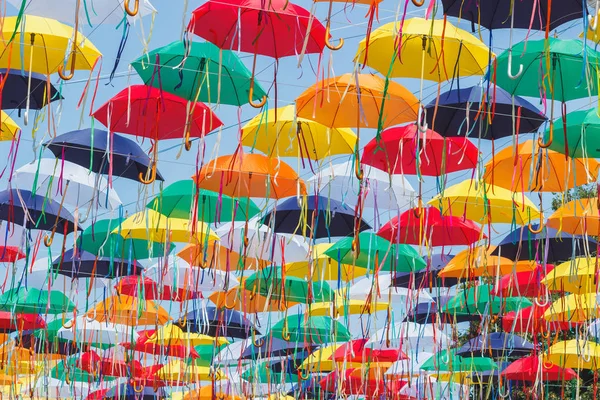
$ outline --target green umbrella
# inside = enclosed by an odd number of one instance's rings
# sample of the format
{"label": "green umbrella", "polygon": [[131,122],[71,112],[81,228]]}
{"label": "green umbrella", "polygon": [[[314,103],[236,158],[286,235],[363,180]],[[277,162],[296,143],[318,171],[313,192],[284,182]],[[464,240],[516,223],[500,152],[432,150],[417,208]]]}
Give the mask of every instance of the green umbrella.
{"label": "green umbrella", "polygon": [[[358,235],[360,252],[356,258],[355,265],[360,267],[373,269],[377,257],[382,270],[385,271],[412,272],[421,270],[426,268],[426,262],[412,246],[404,244],[393,244],[371,232],[362,232]],[[346,237],[336,243],[325,252],[325,255],[343,264],[353,264],[355,255],[355,251],[352,250],[354,237]]]}
{"label": "green umbrella", "polygon": [[[514,95],[537,97],[542,97],[541,88],[545,88],[545,97],[560,101],[566,101],[598,95],[596,64],[600,54],[588,46],[584,49],[584,42],[577,40],[564,40],[553,38],[548,38],[548,48],[545,40],[530,40],[518,43],[512,47],[512,64],[509,72],[509,62],[510,54],[509,49],[498,56],[495,72],[497,85]],[[524,66],[519,76],[520,65]],[[550,95],[553,88],[554,96]],[[549,63],[545,62],[549,56]]]}
{"label": "green umbrella", "polygon": [[60,314],[73,311],[75,305],[62,293],[58,291],[49,291],[32,288],[19,287],[7,291],[0,295],[0,311],[7,311],[16,313],[35,314]]}
{"label": "green umbrella", "polygon": [[[260,213],[260,209],[252,200],[245,198],[239,199],[235,199],[229,196],[208,190],[199,189],[198,195],[197,216],[197,220],[208,223],[219,222],[244,221],[253,217]],[[147,204],[147,208],[154,210],[168,217],[173,218],[189,219],[192,215],[192,207],[195,202],[197,187],[193,180],[182,180],[174,183],[163,189],[161,193]]]}
{"label": "green umbrella", "polygon": [[[249,291],[258,293],[266,297],[270,295],[272,300],[276,301],[282,299],[292,302],[306,303],[309,287],[309,283],[304,279],[292,276],[287,276],[283,279],[281,266],[270,266],[254,273],[245,280],[245,289]],[[313,302],[327,302],[332,301],[335,297],[335,292],[325,280],[312,283],[312,298]]]}
{"label": "green umbrella", "polygon": [[487,313],[488,315],[499,314],[503,312],[517,311],[523,308],[530,307],[533,303],[525,297],[505,297],[507,298],[497,297],[492,295],[493,285],[487,284],[469,288],[457,293],[453,298],[448,301],[444,307],[444,312],[453,315],[464,315],[477,313],[482,314]]}
{"label": "green umbrella", "polygon": [[[298,374],[286,370],[280,371],[274,370],[272,361],[265,361],[247,369],[241,375],[242,379],[252,383],[271,384],[277,384],[282,382],[289,383],[298,383]],[[279,363],[274,365],[281,369]],[[284,363],[287,362],[292,362],[289,360],[285,360]]]}
{"label": "green umbrella", "polygon": [[328,316],[318,316],[305,318],[303,314],[288,317],[277,322],[264,337],[270,337],[281,338],[289,342],[322,344],[326,343],[341,342],[346,342],[351,340],[351,335],[347,328],[338,321],[334,320]]}
{"label": "green umbrella", "polygon": [[480,372],[494,370],[498,368],[497,364],[493,359],[486,357],[463,357],[456,354],[455,355],[456,349],[451,350],[444,350],[435,354],[421,365],[421,369],[426,371],[443,372]]}
{"label": "green umbrella", "polygon": [[[112,232],[119,227],[122,221],[118,219],[110,219],[98,220],[84,230],[79,239],[78,247],[88,252],[101,257],[110,257],[128,260],[139,260],[165,256],[165,244],[138,239],[126,238],[117,233]],[[174,245],[170,244],[169,253],[174,249]]]}
{"label": "green umbrella", "polygon": [[[568,155],[573,158],[600,158],[600,119],[597,108],[587,110],[572,112],[566,115],[566,135],[568,147]],[[562,118],[554,122],[553,140],[549,148],[566,155],[567,149],[565,146],[565,132]],[[548,143],[550,134],[548,128],[544,134],[544,141]]]}
{"label": "green umbrella", "polygon": [[191,364],[199,366],[212,366],[213,358],[224,348],[228,346],[225,344],[219,346],[215,346],[215,344],[205,344],[203,345],[199,345],[194,347],[195,351],[199,354],[200,358],[194,359],[189,359]]}
{"label": "green umbrella", "polygon": [[[189,55],[185,57],[186,50],[183,42],[177,41],[165,46],[154,50],[134,61],[132,65],[145,83],[191,101],[197,101],[226,104],[240,106],[248,103],[251,73],[245,66],[234,52],[227,50],[221,50],[216,46],[208,42],[203,43],[189,42]],[[259,100],[266,96],[264,89],[255,80],[253,96],[255,100]]]}
{"label": "green umbrella", "polygon": [[[64,381],[68,380],[74,382],[83,382],[87,383],[98,382],[101,380],[110,381],[117,379],[116,377],[105,375],[94,376],[93,374],[81,369],[76,366],[77,358],[73,357],[64,361],[60,361],[50,372],[50,377],[56,379]],[[68,368],[65,368],[65,362],[68,362]],[[68,378],[67,375],[67,369],[68,371]]]}

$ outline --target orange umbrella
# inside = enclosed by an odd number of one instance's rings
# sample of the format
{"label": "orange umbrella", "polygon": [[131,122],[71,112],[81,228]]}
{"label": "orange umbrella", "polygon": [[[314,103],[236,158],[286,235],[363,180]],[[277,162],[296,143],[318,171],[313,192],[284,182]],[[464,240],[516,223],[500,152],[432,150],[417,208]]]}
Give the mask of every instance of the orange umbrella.
{"label": "orange umbrella", "polygon": [[533,261],[520,261],[518,262],[502,257],[490,255],[495,250],[496,246],[476,246],[478,247],[469,248],[458,253],[438,274],[439,278],[447,278],[470,279],[483,276],[494,276],[510,274],[514,271],[519,272],[533,271],[537,264]]}
{"label": "orange umbrella", "polygon": [[189,392],[183,396],[182,400],[211,400],[215,399],[224,400],[241,400],[241,397],[230,394],[224,393],[222,390],[218,391],[213,391],[213,384],[208,384],[210,385],[205,385],[195,390]]}
{"label": "orange umbrella", "polygon": [[192,266],[208,268],[214,268],[222,271],[257,270],[268,266],[270,262],[250,257],[244,257],[238,253],[223,246],[218,241],[211,241],[206,247],[202,244],[190,244],[183,248],[177,255]]}
{"label": "orange umbrella", "polygon": [[417,120],[418,108],[419,101],[409,90],[396,82],[390,81],[386,91],[386,81],[378,76],[367,74],[345,74],[319,82],[305,91],[296,100],[297,116],[316,121],[326,126],[334,128],[378,128],[380,120],[383,128]]}
{"label": "orange umbrella", "polygon": [[87,313],[88,318],[101,322],[107,321],[116,324],[122,324],[130,326],[153,325],[163,325],[172,319],[166,310],[157,305],[153,301],[145,300],[135,297],[124,295],[110,297],[98,303],[95,308]]}
{"label": "orange umbrella", "polygon": [[518,145],[515,153],[514,146],[509,146],[498,153],[487,163],[484,178],[488,183],[508,189],[514,192],[534,191],[539,192],[562,192],[569,188],[582,185],[596,181],[599,163],[593,159],[574,159],[552,150],[546,150],[539,147],[536,141],[530,140]]}
{"label": "orange umbrella", "polygon": [[548,219],[546,225],[552,228],[576,235],[582,235],[587,234],[600,236],[600,212],[598,206],[598,198],[592,198],[580,199],[568,202],[554,212]]}
{"label": "orange umbrella", "polygon": [[202,167],[197,176],[193,177],[200,188],[222,193],[234,197],[252,197],[277,199],[297,195],[306,194],[306,187],[304,182],[289,164],[258,154],[248,154],[236,153],[232,155],[222,156],[212,160]]}
{"label": "orange umbrella", "polygon": [[257,293],[255,295],[250,291],[243,289],[243,282],[240,286],[225,292],[216,292],[209,296],[209,299],[219,308],[235,309],[242,312],[250,314],[261,312],[282,311],[290,307],[300,303],[288,301],[281,301],[269,299]]}

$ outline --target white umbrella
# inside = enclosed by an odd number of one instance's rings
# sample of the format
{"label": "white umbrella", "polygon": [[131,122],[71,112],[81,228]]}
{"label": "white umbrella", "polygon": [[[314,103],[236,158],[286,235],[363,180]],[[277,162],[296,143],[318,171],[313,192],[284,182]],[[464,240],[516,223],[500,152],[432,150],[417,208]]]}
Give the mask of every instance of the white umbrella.
{"label": "white umbrella", "polygon": [[[391,298],[392,304],[399,304],[413,307],[420,303],[429,303],[434,301],[432,297],[425,290],[416,290],[393,286],[393,279],[392,274],[379,274],[377,281],[379,288],[379,295],[377,298],[378,301],[387,302]],[[365,300],[368,296],[374,286],[374,276],[358,279],[349,289],[349,297],[353,300]],[[373,295],[377,294],[377,290],[373,290]]]}
{"label": "white umbrella", "polygon": [[91,319],[89,319],[85,316],[78,316],[75,321],[71,320],[68,324],[71,328],[61,327],[56,334],[59,338],[80,343],[89,343],[107,345],[115,345],[124,342],[137,341],[138,335],[135,331],[135,327],[131,327],[124,325],[105,322],[101,322]]}
{"label": "white umbrella", "polygon": [[[88,23],[88,17],[90,23],[94,26],[101,24],[117,24],[121,22],[125,14],[125,10],[123,5],[124,1],[128,1],[130,10],[134,10],[134,0],[81,0],[79,20],[80,25],[84,25]],[[62,0],[58,1],[38,0],[26,0],[25,14],[38,16],[55,19],[74,26],[74,12],[77,0]],[[139,12],[135,18],[149,15],[157,11],[148,0],[139,0]],[[24,0],[8,0],[8,3],[19,9]]]}
{"label": "white umbrella", "polygon": [[253,339],[249,338],[238,342],[234,342],[229,345],[225,347],[216,354],[214,358],[214,363],[220,365],[225,366],[230,364],[234,364],[234,368],[237,368],[240,359],[244,351],[252,345],[252,340]]}
{"label": "white umbrella", "polygon": [[421,370],[421,366],[435,354],[424,351],[413,355],[413,356],[405,359],[394,362],[388,369],[385,374],[388,375],[393,375],[406,377],[409,376],[416,376],[420,375],[425,372]]}
{"label": "white umbrella", "polygon": [[446,334],[430,325],[423,325],[411,322],[401,322],[383,328],[377,331],[368,341],[366,345],[371,345],[375,348],[396,348],[400,347],[408,357],[412,357],[419,352],[425,351],[432,352],[436,352],[443,348],[448,347],[452,341]]}
{"label": "white umbrella", "polygon": [[[273,232],[268,226],[261,224],[256,220],[248,222],[248,232],[245,234],[248,240],[247,249],[247,256],[253,258],[264,260],[269,260],[280,265],[284,262],[292,262],[305,261],[308,257],[308,245],[304,238],[300,236],[278,233]],[[243,252],[245,222],[231,222],[223,225],[216,230],[217,235],[220,237],[221,245],[235,252]]]}
{"label": "white umbrella", "polygon": [[76,381],[68,383],[63,380],[41,376],[37,381],[35,385],[34,394],[35,398],[47,398],[58,399],[62,398],[66,399],[70,398],[81,399],[88,397],[89,393],[94,391],[87,382]]}
{"label": "white umbrella", "polygon": [[102,290],[107,287],[107,280],[98,278],[92,280],[88,278],[73,278],[58,274],[53,273],[50,268],[50,262],[49,258],[39,258],[34,262],[33,266],[17,270],[15,277],[18,280],[22,280],[24,286],[41,290],[54,290],[59,291],[68,296],[74,293],[80,292],[86,294],[91,283],[93,290]]}
{"label": "white umbrella", "polygon": [[[389,174],[379,169],[364,165],[363,169],[364,175],[364,190],[366,194],[364,207],[396,210],[408,208],[416,193],[414,189],[402,175],[392,175],[391,180]],[[353,161],[340,164],[336,164],[329,168],[325,167],[307,181],[318,189],[323,195],[341,201],[353,208],[358,202],[359,184],[355,177]]]}
{"label": "white umbrella", "polygon": [[54,199],[60,202],[64,195],[64,202],[77,207],[82,206],[88,206],[93,200],[95,205],[112,210],[118,208],[122,203],[115,190],[108,187],[108,182],[106,178],[79,165],[66,161],[62,162],[55,159],[44,158],[25,165],[14,172],[13,181],[17,189],[32,190],[36,183],[36,193]]}

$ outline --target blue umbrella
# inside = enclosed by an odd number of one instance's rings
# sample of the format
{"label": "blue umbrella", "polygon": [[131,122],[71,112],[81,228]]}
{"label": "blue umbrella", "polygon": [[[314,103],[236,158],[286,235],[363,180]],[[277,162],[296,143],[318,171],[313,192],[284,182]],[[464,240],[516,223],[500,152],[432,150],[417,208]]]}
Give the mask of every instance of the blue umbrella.
{"label": "blue umbrella", "polygon": [[[307,209],[304,214],[301,206],[299,206],[296,198],[291,198],[275,206],[262,220],[263,224],[271,226],[274,231],[279,233],[302,234],[305,221],[312,232],[312,238],[344,237],[355,231],[355,214],[353,210],[340,202],[326,197],[313,195],[306,197],[306,203]],[[370,229],[369,225],[361,219],[359,222],[359,231]]]}
{"label": "blue umbrella", "polygon": [[247,339],[253,335],[260,335],[260,333],[251,322],[236,310],[222,309],[210,306],[205,308],[191,311],[184,317],[174,323],[185,331],[200,333],[214,337],[223,337]]}
{"label": "blue umbrella", "polygon": [[534,345],[522,337],[507,333],[501,332],[494,332],[485,337],[481,335],[470,340],[463,345],[456,353],[458,355],[472,357],[488,357],[495,358],[516,357],[518,358],[530,355],[536,350]]}
{"label": "blue umbrella", "polygon": [[76,253],[74,249],[69,249],[53,261],[52,265],[52,269],[56,272],[71,278],[89,278],[93,277],[113,279],[118,277],[134,275],[141,275],[143,270],[143,266],[134,260],[133,263],[123,259],[107,257],[100,257],[90,253],[81,250]]}
{"label": "blue umbrella", "polygon": [[[555,229],[545,227],[540,234],[533,233],[525,226],[517,229],[508,234],[501,242],[491,254],[495,256],[501,256],[516,261],[532,260],[536,259],[541,261],[545,264],[554,264],[570,260],[574,258],[587,256],[588,251],[595,253],[597,246],[597,242],[589,237],[585,238],[579,235],[561,234]],[[539,226],[535,224],[532,229],[537,230]]]}
{"label": "blue umbrella", "polygon": [[[34,194],[26,190],[21,190],[13,189],[0,192],[0,220],[8,221],[24,227],[28,229],[51,230],[60,233],[68,233],[73,232],[75,228],[74,218],[66,209],[62,208],[60,203],[48,198]],[[77,230],[82,230],[79,226]]]}
{"label": "blue umbrella", "polygon": [[[444,137],[466,136],[478,139],[480,132],[483,139],[496,139],[513,135],[515,128],[513,116],[520,112],[519,133],[534,133],[547,119],[537,108],[526,100],[518,96],[513,96],[502,88],[489,84],[485,84],[463,89],[457,89],[449,91],[440,95],[436,113],[436,99],[426,106],[426,119],[430,127]],[[485,109],[480,112],[479,111],[484,96],[486,100]],[[469,110],[467,119],[466,109]]]}
{"label": "blue umbrella", "polygon": [[481,321],[481,316],[475,313],[473,314],[464,314],[450,315],[439,311],[448,300],[448,298],[438,300],[441,307],[438,307],[437,303],[418,303],[413,310],[411,310],[405,318],[404,320],[421,324],[430,324],[439,321],[442,323],[456,323],[474,321]]}
{"label": "blue umbrella", "polygon": [[492,370],[477,372],[472,372],[470,376],[470,380],[472,384],[488,384],[497,385],[498,383],[501,372],[511,363],[509,362],[498,362],[498,368]]}
{"label": "blue umbrella", "polygon": [[130,384],[123,383],[110,389],[104,394],[104,399],[125,400],[148,400],[165,399],[168,397],[163,388],[159,388],[155,391],[152,387],[145,386],[140,390],[136,391],[134,387]]}
{"label": "blue umbrella", "polygon": [[309,343],[305,344],[298,344],[294,342],[290,342],[273,337],[268,337],[257,340],[258,346],[252,343],[243,351],[240,358],[243,359],[248,359],[255,360],[261,358],[282,357],[286,357],[301,353],[305,350],[312,352],[318,348],[318,345]]}
{"label": "blue umbrella", "polygon": [[[8,109],[18,109],[19,112],[27,107],[27,98],[29,95],[29,109],[38,110],[43,108],[48,104],[47,81],[47,76],[36,73],[30,73],[23,75],[20,70],[14,70],[0,69],[0,85],[2,86],[1,97],[1,106],[3,110]],[[50,102],[63,98],[54,86],[50,84]],[[31,83],[27,82],[30,75]]]}
{"label": "blue umbrella", "polygon": [[[474,32],[476,23],[488,29],[511,28],[511,0],[442,0],[445,15],[457,17],[471,21]],[[531,23],[531,29],[538,30],[545,30],[547,26],[547,11],[551,0],[539,0],[539,4],[536,0],[516,0],[514,4],[514,28],[529,29]],[[578,0],[555,0],[551,2],[550,31],[572,20],[581,20],[587,12],[587,6],[584,12],[584,1]],[[537,2],[536,10],[533,9]]]}
{"label": "blue umbrella", "polygon": [[[66,160],[90,169],[95,173],[109,174],[109,162],[112,162],[112,175],[139,181],[145,176],[151,164],[151,160],[135,141],[111,133],[112,143],[108,152],[108,132],[100,129],[83,129],[62,134],[44,144],[44,146],[54,153],[55,157]],[[156,180],[165,180],[157,171]]]}
{"label": "blue umbrella", "polygon": [[451,287],[457,285],[460,281],[460,279],[454,278],[439,278],[438,274],[452,259],[454,255],[435,254],[430,257],[432,258],[425,257],[427,264],[427,268],[419,271],[398,273],[393,277],[392,284],[395,287],[413,288],[413,284],[415,288],[427,288],[431,285],[433,287]]}

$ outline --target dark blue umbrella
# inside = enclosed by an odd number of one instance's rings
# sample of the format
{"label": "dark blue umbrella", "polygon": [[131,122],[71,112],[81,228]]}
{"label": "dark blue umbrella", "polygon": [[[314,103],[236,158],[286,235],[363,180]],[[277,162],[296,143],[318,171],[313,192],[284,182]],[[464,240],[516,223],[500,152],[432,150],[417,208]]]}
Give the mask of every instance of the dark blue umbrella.
{"label": "dark blue umbrella", "polygon": [[[39,195],[35,195],[29,191],[13,189],[0,192],[0,220],[3,220],[20,225],[28,229],[53,230],[61,234],[65,232],[65,227],[67,233],[73,232],[75,229],[74,217],[56,201]],[[82,230],[79,226],[77,230]]]}
{"label": "dark blue umbrella", "polygon": [[[491,254],[504,257],[516,261],[532,260],[536,259],[541,261],[545,264],[554,264],[566,261],[578,257],[587,256],[587,249],[595,254],[597,247],[597,242],[590,238],[585,238],[579,235],[574,235],[563,233],[559,234],[557,230],[545,227],[540,234],[534,234],[526,226],[517,229],[508,234],[501,242]],[[532,229],[537,230],[539,226],[535,224]]]}
{"label": "dark blue umbrella", "polygon": [[[281,233],[302,234],[302,227],[305,220],[312,231],[312,238],[344,237],[355,231],[355,214],[353,210],[340,202],[326,197],[313,195],[306,197],[307,212],[305,215],[299,205],[296,198],[291,198],[275,206],[262,220],[263,224],[271,226],[275,232]],[[369,225],[361,219],[358,221],[359,225],[359,231],[370,229]]]}
{"label": "dark blue umbrella", "polygon": [[[141,181],[140,174],[144,177],[151,165],[151,160],[136,142],[115,134],[111,134],[112,140],[110,147],[110,152],[106,152],[109,145],[107,132],[99,129],[83,129],[62,134],[44,144],[57,158],[66,160],[90,169],[94,172],[104,174],[109,174],[109,162],[113,162],[112,169],[112,175],[134,180]],[[157,171],[156,180],[165,180]]]}
{"label": "dark blue umbrella", "polygon": [[404,320],[421,324],[430,324],[439,321],[442,323],[456,323],[473,321],[477,321],[481,320],[481,316],[476,314],[469,315],[463,314],[452,315],[444,313],[440,313],[439,310],[448,300],[447,298],[439,300],[440,307],[437,303],[418,303],[415,308],[409,312]]}
{"label": "dark blue umbrella", "polygon": [[71,278],[88,278],[92,277],[113,279],[118,277],[134,275],[140,275],[143,270],[143,266],[134,260],[131,263],[127,260],[117,258],[105,257],[100,257],[90,253],[81,250],[75,253],[74,249],[69,249],[53,261],[52,266],[53,271]]}
{"label": "dark blue umbrella", "polygon": [[414,288],[427,288],[431,285],[433,287],[451,287],[456,285],[461,281],[456,278],[439,278],[438,274],[452,259],[455,255],[433,254],[430,260],[426,256],[425,259],[427,263],[427,268],[416,272],[397,273],[393,278],[392,285],[396,287],[412,288],[414,283]]}
{"label": "dark blue umbrella", "polygon": [[534,345],[522,337],[507,333],[501,332],[494,332],[485,337],[481,335],[470,340],[463,345],[455,354],[468,357],[488,357],[495,358],[516,357],[518,358],[530,355],[536,350]]}
{"label": "dark blue umbrella", "polygon": [[470,376],[470,381],[474,384],[497,384],[501,373],[511,362],[498,362],[498,368],[492,370],[486,371],[476,372],[472,372]]}
{"label": "dark blue umbrella", "polygon": [[[547,119],[536,107],[521,97],[514,96],[514,113],[513,109],[513,97],[502,88],[489,84],[485,84],[463,89],[457,89],[449,91],[440,95],[437,113],[435,112],[436,100],[432,101],[426,108],[426,118],[429,126],[441,135],[447,137],[466,136],[474,138],[478,138],[480,134],[483,139],[496,139],[512,135],[516,127],[512,117],[520,111],[519,133],[534,133]],[[485,96],[486,102],[485,109],[479,112],[481,102]],[[469,110],[467,120],[467,105]]]}
{"label": "dark blue umbrella", "polygon": [[[511,0],[442,0],[445,15],[457,17],[472,21],[472,30],[475,31],[475,23],[489,29],[511,28]],[[551,0],[514,0],[514,28],[529,29],[531,22],[531,28],[535,30],[545,30],[547,25],[548,7]],[[585,0],[555,0],[551,2],[550,31],[557,27],[570,21],[584,18],[584,7]],[[536,11],[533,7],[537,4]],[[587,6],[585,12],[587,16]]]}
{"label": "dark blue umbrella", "polygon": [[275,357],[287,357],[295,354],[299,354],[305,350],[312,352],[318,348],[318,345],[308,343],[306,344],[298,344],[294,342],[290,342],[273,337],[269,337],[256,340],[259,347],[252,343],[245,349],[241,355],[241,359],[250,359],[255,360],[260,358]]}
{"label": "dark blue umbrella", "polygon": [[140,390],[136,391],[134,387],[129,384],[124,383],[110,389],[104,394],[104,399],[125,400],[147,400],[166,399],[168,396],[163,388],[159,388],[155,391],[152,387],[145,386]]}
{"label": "dark blue umbrella", "polygon": [[298,369],[311,353],[311,351],[306,350],[302,350],[285,358],[268,362],[268,367],[271,371],[271,372],[290,375],[297,375]]}
{"label": "dark blue umbrella", "polygon": [[[47,81],[47,76],[36,73],[28,73],[24,76],[20,70],[14,70],[0,69],[0,87],[2,87],[1,96],[2,101],[1,106],[3,110],[8,109],[18,109],[19,112],[27,107],[27,98],[29,95],[29,109],[38,110],[44,107],[48,104]],[[50,83],[50,102],[63,98],[53,85]],[[29,84],[28,79],[31,74],[31,83]]]}
{"label": "dark blue umbrella", "polygon": [[215,307],[207,307],[204,309],[195,310],[190,312],[184,317],[174,323],[183,330],[186,331],[199,333],[214,337],[222,337],[246,339],[253,335],[260,335],[260,333],[251,322],[236,310],[223,309],[219,309]]}
{"label": "dark blue umbrella", "polygon": [[319,383],[318,378],[311,376],[306,380],[302,380],[298,384],[293,386],[291,390],[286,394],[293,397],[296,399],[309,399],[324,400],[335,399],[337,398],[335,393],[330,393],[323,390]]}

